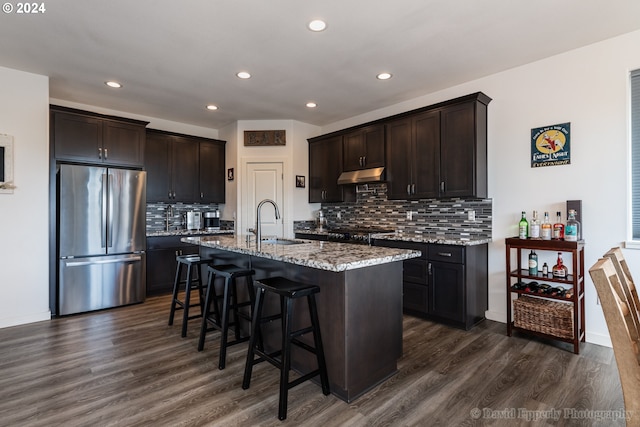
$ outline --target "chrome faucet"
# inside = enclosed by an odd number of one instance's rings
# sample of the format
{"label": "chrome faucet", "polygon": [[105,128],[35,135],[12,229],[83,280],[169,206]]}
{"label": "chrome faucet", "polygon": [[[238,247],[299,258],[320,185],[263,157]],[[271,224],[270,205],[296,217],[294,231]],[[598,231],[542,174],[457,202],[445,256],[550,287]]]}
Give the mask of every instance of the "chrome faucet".
{"label": "chrome faucet", "polygon": [[266,203],[270,203],[274,206],[275,212],[275,218],[276,220],[280,219],[280,215],[278,206],[273,200],[269,199],[263,199],[257,206],[255,234],[256,232],[256,247],[257,251],[261,251],[261,221],[260,217],[261,207]]}

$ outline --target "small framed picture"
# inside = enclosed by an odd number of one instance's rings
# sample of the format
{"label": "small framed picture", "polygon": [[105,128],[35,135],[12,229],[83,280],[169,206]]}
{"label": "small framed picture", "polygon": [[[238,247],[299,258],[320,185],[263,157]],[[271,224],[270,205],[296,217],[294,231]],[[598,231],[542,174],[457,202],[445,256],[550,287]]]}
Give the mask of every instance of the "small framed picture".
{"label": "small framed picture", "polygon": [[296,175],[296,187],[300,188],[304,188],[305,186],[305,176],[300,175]]}
{"label": "small framed picture", "polygon": [[233,168],[229,168],[227,171],[227,177],[228,181],[233,181],[234,179],[234,170]]}

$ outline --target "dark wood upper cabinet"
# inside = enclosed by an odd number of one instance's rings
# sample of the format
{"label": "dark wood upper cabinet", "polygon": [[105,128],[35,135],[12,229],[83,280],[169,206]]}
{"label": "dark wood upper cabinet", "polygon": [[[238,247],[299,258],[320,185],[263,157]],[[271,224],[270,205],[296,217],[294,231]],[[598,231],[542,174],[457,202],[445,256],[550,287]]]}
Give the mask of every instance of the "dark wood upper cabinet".
{"label": "dark wood upper cabinet", "polygon": [[147,134],[145,148],[145,169],[147,173],[147,183],[146,192],[148,201],[154,201],[158,202],[171,201],[172,182],[171,169],[171,157],[172,141],[166,135],[149,130]]}
{"label": "dark wood upper cabinet", "polygon": [[464,197],[468,196],[487,197],[487,139],[486,135],[487,119],[487,106],[479,100],[450,106],[442,109],[441,116],[440,171],[441,186],[440,195],[444,197]]}
{"label": "dark wood upper cabinet", "polygon": [[225,203],[225,183],[226,179],[225,168],[225,141],[201,141],[199,144],[199,176],[200,202],[205,203]]}
{"label": "dark wood upper cabinet", "polygon": [[198,144],[191,141],[187,138],[179,136],[171,136],[172,140],[171,159],[172,195],[172,200],[188,203],[192,203],[199,200],[199,148]]}
{"label": "dark wood upper cabinet", "polygon": [[336,136],[322,137],[309,139],[309,203],[330,202],[339,202],[343,201],[343,188],[336,183],[342,171],[342,142],[343,138],[340,134]]}
{"label": "dark wood upper cabinet", "polygon": [[147,138],[145,158],[145,169],[147,173],[147,201],[153,202],[216,203],[224,203],[225,166],[225,142],[216,140],[185,135],[150,129],[147,133]]}
{"label": "dark wood upper cabinet", "polygon": [[342,165],[343,172],[385,166],[385,180],[387,184],[387,198],[392,199],[416,199],[460,197],[487,197],[487,106],[492,99],[479,91],[473,94],[385,118],[356,127],[309,139],[309,202],[341,202],[348,193],[338,186],[333,187],[333,183],[341,173],[338,166]]}
{"label": "dark wood upper cabinet", "polygon": [[52,106],[51,115],[53,146],[53,156],[58,160],[87,163],[139,167],[143,167],[144,161],[145,127],[147,123],[139,121],[96,114],[62,107]]}
{"label": "dark wood upper cabinet", "polygon": [[450,197],[487,197],[487,138],[486,134],[487,108],[490,98],[480,92],[408,114],[386,123],[387,169],[388,199],[408,199]]}
{"label": "dark wood upper cabinet", "polygon": [[70,114],[53,112],[53,125],[55,158],[64,160],[79,161],[90,159],[97,161],[99,150],[102,146],[102,136],[103,120],[93,117],[88,117],[75,114]]}
{"label": "dark wood upper cabinet", "polygon": [[384,124],[367,126],[352,132],[345,134],[343,138],[343,170],[348,171],[385,166],[385,139]]}
{"label": "dark wood upper cabinet", "polygon": [[103,144],[103,156],[105,162],[123,165],[142,166],[144,163],[145,128],[131,124],[107,120],[104,122],[103,133],[104,137]]}
{"label": "dark wood upper cabinet", "polygon": [[440,118],[439,111],[428,111],[387,123],[386,128],[387,150],[387,195],[389,199],[429,198],[438,196],[439,176],[439,140]]}

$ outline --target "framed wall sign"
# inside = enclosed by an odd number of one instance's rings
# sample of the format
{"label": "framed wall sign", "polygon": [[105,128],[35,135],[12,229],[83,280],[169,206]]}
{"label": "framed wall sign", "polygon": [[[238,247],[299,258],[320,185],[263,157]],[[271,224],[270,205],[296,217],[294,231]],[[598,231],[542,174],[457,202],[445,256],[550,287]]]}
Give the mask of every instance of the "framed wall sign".
{"label": "framed wall sign", "polygon": [[562,165],[570,164],[571,153],[570,148],[570,123],[558,124],[531,129],[531,167],[538,167]]}
{"label": "framed wall sign", "polygon": [[12,194],[15,187],[13,183],[14,176],[13,165],[13,137],[10,135],[0,134],[0,193]]}
{"label": "framed wall sign", "polygon": [[305,186],[305,176],[300,175],[296,175],[296,179],[295,183],[297,188],[304,188]]}
{"label": "framed wall sign", "polygon": [[282,146],[286,145],[286,130],[258,130],[256,131],[244,131],[244,146]]}

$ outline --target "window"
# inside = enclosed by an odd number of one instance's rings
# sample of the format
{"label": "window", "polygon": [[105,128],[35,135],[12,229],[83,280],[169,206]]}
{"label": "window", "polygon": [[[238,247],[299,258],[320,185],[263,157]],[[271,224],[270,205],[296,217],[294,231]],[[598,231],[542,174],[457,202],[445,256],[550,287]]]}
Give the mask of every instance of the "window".
{"label": "window", "polygon": [[633,240],[640,240],[640,70],[635,70],[630,73],[631,101],[631,133],[632,167],[632,236]]}

